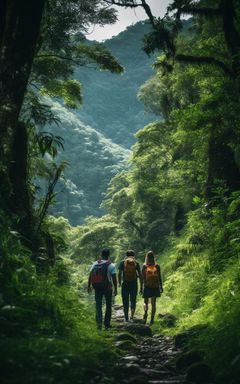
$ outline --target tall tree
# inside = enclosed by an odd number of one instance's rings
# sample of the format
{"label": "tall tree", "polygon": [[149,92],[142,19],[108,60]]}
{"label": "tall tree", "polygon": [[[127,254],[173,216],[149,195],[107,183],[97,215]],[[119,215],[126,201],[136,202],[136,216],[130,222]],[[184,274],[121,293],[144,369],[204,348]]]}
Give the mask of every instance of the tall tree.
{"label": "tall tree", "polygon": [[[144,49],[147,54],[151,54],[156,50],[160,50],[164,53],[157,63],[158,67],[162,67],[163,72],[171,71],[176,62],[214,68],[218,71],[218,76],[222,76],[222,88],[234,104],[239,100],[240,86],[240,42],[239,19],[240,10],[238,1],[230,0],[213,0],[209,1],[201,0],[197,1],[191,0],[175,0],[170,3],[167,13],[163,19],[154,17],[146,1],[142,0],[126,0],[108,1],[113,4],[128,7],[144,7],[154,31],[144,37]],[[211,199],[215,194],[217,179],[224,187],[230,191],[238,190],[240,186],[240,172],[234,151],[234,145],[231,138],[237,134],[237,124],[232,124],[230,107],[227,112],[225,106],[220,113],[220,117],[213,116],[209,128],[209,148],[208,152],[209,168],[206,186],[206,197]],[[203,36],[201,42],[198,46],[187,44],[179,44],[179,38],[183,30],[183,15],[193,16],[198,26],[198,33]],[[218,103],[222,103],[221,96]]]}
{"label": "tall tree", "polygon": [[12,147],[15,134],[18,128],[18,120],[26,89],[32,65],[38,39],[43,12],[44,10],[45,0],[38,0],[34,1],[28,0],[24,0],[20,2],[16,0],[2,0],[0,7],[0,80],[1,85],[0,90],[0,139],[1,143],[0,162],[0,176],[2,181],[1,196],[1,204],[5,209],[10,210],[10,199],[11,191],[9,175],[9,171],[12,158]]}
{"label": "tall tree", "polygon": [[[63,0],[38,0],[34,2],[30,0],[25,0],[21,2],[14,0],[5,0],[0,3],[0,79],[1,84],[0,93],[0,139],[2,145],[0,151],[0,174],[2,183],[0,193],[1,208],[17,217],[18,228],[25,237],[29,238],[33,227],[31,208],[31,199],[28,188],[28,161],[29,135],[28,119],[24,119],[23,114],[28,108],[28,113],[35,122],[53,120],[51,114],[39,103],[38,96],[31,90],[26,101],[27,108],[23,112],[24,97],[30,80],[34,87],[36,84],[43,86],[45,91],[50,95],[64,97],[67,104],[71,107],[81,101],[80,88],[78,83],[70,78],[74,70],[74,65],[84,65],[88,62],[96,62],[99,67],[121,73],[122,68],[102,46],[87,47],[79,44],[79,40],[74,37],[79,35],[83,36],[90,24],[112,23],[116,20],[115,11],[107,7],[104,0],[71,0],[67,2]],[[41,113],[46,113],[46,117]],[[34,57],[35,63],[33,68]]]}

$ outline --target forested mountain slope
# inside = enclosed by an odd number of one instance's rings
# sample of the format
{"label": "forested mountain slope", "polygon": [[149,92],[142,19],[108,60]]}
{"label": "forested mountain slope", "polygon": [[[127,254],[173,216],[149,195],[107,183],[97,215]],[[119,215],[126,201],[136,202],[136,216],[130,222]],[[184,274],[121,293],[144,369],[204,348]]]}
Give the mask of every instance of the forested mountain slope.
{"label": "forested mountain slope", "polygon": [[64,138],[64,150],[59,151],[58,157],[58,161],[67,161],[67,166],[64,173],[64,177],[59,182],[56,189],[57,194],[56,199],[56,204],[49,210],[56,215],[68,218],[72,225],[76,225],[83,222],[84,218],[90,215],[98,216],[103,212],[99,207],[102,200],[102,195],[106,190],[108,184],[112,177],[124,169],[128,169],[128,162],[131,151],[115,144],[93,128],[85,124],[71,111],[64,107],[59,102],[53,102],[51,108],[52,112],[60,119],[61,123],[50,126],[48,130]]}
{"label": "forested mountain slope", "polygon": [[150,31],[150,25],[146,22],[140,22],[129,27],[117,36],[105,41],[106,46],[124,67],[124,72],[120,75],[96,71],[93,69],[79,67],[76,71],[75,76],[83,85],[83,105],[77,112],[80,119],[93,127],[115,142],[128,148],[135,142],[134,133],[149,122],[154,119],[154,115],[149,113],[144,113],[144,105],[137,98],[137,93],[138,89],[151,75],[153,71],[151,67],[154,61],[154,57],[149,57],[142,51],[142,40],[144,35]]}
{"label": "forested mountain slope", "polygon": [[104,71],[98,71],[92,68],[80,67],[75,72],[75,78],[83,84],[83,105],[76,110],[70,111],[60,104],[54,102],[52,110],[61,123],[48,128],[53,134],[63,137],[65,150],[59,155],[58,160],[66,160],[70,164],[65,171],[65,178],[60,181],[56,190],[58,194],[56,198],[56,204],[51,210],[56,216],[63,215],[74,225],[82,223],[86,217],[91,215],[98,216],[104,212],[99,207],[102,200],[102,195],[106,190],[110,179],[120,171],[127,168],[127,159],[130,154],[129,149],[135,140],[134,134],[147,123],[155,118],[153,113],[144,113],[144,104],[137,99],[137,92],[139,88],[149,77],[153,72],[151,66],[154,57],[149,58],[142,50],[142,36],[149,31],[151,26],[146,22],[139,22],[123,31],[118,36],[106,41],[106,46],[125,68],[124,72],[120,75]]}

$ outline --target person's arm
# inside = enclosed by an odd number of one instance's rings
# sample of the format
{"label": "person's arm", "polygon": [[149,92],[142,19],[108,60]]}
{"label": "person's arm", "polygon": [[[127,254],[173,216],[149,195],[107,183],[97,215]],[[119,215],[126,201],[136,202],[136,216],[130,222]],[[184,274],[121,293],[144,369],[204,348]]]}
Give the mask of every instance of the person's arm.
{"label": "person's arm", "polygon": [[160,289],[162,293],[163,291],[163,287],[162,283],[161,270],[159,265],[158,267],[159,281]]}
{"label": "person's arm", "polygon": [[145,269],[146,269],[144,265],[143,264],[142,271],[142,278],[143,286],[147,285],[146,284],[146,276]]}
{"label": "person's arm", "polygon": [[140,268],[140,264],[138,262],[137,266],[137,270],[138,276],[140,283],[140,293],[144,292],[143,291],[143,280],[142,273]]}
{"label": "person's arm", "polygon": [[122,284],[122,272],[123,274],[122,267],[122,263],[120,263],[118,270],[118,284],[120,288]]}
{"label": "person's arm", "polygon": [[91,293],[92,289],[91,279],[92,273],[92,269],[93,271],[94,265],[96,263],[93,263],[90,269],[90,271],[88,279],[88,287],[87,289],[88,293]]}
{"label": "person's arm", "polygon": [[114,290],[114,296],[118,295],[117,294],[117,276],[115,272],[113,275],[112,273],[112,279]]}
{"label": "person's arm", "polygon": [[88,292],[89,294],[92,290],[91,281],[91,273],[93,272],[90,272],[88,279]]}

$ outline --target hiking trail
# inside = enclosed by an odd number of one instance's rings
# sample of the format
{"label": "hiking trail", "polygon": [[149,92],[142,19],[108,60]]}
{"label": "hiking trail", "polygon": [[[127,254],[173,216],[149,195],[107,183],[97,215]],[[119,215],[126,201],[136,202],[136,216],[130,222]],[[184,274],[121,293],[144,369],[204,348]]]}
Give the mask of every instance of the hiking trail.
{"label": "hiking trail", "polygon": [[112,318],[113,322],[113,328],[114,344],[116,348],[125,351],[114,368],[114,378],[104,378],[100,379],[99,383],[135,384],[179,384],[184,383],[185,376],[177,371],[175,367],[175,362],[174,358],[179,354],[180,350],[175,348],[173,338],[159,334],[153,334],[150,326],[143,323],[143,320],[139,318],[134,319],[133,322],[124,323],[123,305],[114,305]]}

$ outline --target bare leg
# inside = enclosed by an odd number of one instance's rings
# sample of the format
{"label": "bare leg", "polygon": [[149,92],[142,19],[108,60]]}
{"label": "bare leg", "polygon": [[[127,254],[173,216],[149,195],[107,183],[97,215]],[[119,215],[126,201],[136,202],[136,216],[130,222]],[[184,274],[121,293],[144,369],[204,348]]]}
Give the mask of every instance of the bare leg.
{"label": "bare leg", "polygon": [[146,324],[148,313],[148,303],[149,299],[148,298],[144,298],[144,315],[143,319],[145,322]]}
{"label": "bare leg", "polygon": [[151,300],[151,320],[150,324],[153,324],[156,311],[156,297],[152,297]]}
{"label": "bare leg", "polygon": [[133,319],[135,312],[135,308],[133,309],[131,309],[131,319]]}

